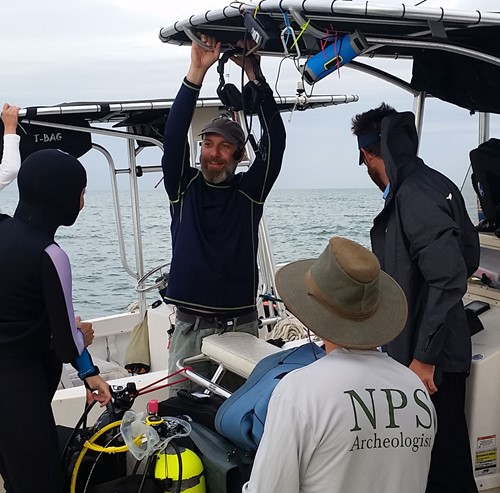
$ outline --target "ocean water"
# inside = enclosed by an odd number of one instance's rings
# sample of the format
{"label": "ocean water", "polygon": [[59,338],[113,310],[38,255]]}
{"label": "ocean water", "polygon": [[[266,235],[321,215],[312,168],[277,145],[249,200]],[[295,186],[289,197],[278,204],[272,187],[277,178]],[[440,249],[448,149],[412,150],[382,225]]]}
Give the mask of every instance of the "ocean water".
{"label": "ocean water", "polygon": [[[373,218],[383,206],[382,194],[375,188],[363,189],[273,190],[266,203],[265,215],[276,263],[314,257],[321,254],[331,236],[344,236],[369,247],[369,232]],[[73,271],[73,294],[75,311],[86,319],[107,315],[124,310],[135,298],[135,280],[126,272],[121,263],[117,238],[115,215],[111,193],[104,191],[87,191],[85,199],[86,203],[76,223],[71,227],[60,228],[57,234],[57,241],[70,257]],[[168,203],[163,187],[156,190],[141,191],[140,198],[141,224],[145,271],[170,260],[171,252]],[[120,194],[127,261],[132,271],[136,271],[133,243],[130,200],[127,191]],[[0,193],[0,209],[6,213],[12,213],[17,202],[17,192],[9,188]],[[158,296],[155,291],[148,296],[148,302],[154,301]]]}

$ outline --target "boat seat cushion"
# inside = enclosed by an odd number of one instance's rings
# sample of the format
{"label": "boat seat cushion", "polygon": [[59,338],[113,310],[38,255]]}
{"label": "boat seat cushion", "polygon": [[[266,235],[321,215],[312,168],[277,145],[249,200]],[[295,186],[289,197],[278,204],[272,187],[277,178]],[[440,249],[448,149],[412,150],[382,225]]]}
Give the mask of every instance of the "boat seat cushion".
{"label": "boat seat cushion", "polygon": [[259,338],[247,333],[241,332],[224,332],[226,333],[210,335],[204,338],[202,344],[202,353],[206,356],[222,364],[228,370],[244,378],[248,377],[258,362],[267,356],[279,352],[279,348]]}

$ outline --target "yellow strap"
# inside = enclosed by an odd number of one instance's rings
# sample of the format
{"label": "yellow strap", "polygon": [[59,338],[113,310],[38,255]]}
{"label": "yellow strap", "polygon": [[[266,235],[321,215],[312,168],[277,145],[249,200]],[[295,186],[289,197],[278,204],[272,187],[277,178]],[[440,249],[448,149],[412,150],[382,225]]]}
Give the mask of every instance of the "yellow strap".
{"label": "yellow strap", "polygon": [[306,23],[301,26],[301,31],[293,43],[290,48],[291,49],[295,46],[298,41],[309,25],[310,21],[310,18]]}

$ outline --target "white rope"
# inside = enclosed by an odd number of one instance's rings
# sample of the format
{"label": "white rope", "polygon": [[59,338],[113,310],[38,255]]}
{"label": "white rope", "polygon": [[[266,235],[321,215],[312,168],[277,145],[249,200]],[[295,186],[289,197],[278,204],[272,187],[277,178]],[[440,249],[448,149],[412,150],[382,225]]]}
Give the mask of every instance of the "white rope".
{"label": "white rope", "polygon": [[276,323],[275,327],[266,335],[266,340],[273,339],[282,339],[285,341],[294,341],[308,337],[308,332],[306,327],[294,316],[290,315]]}

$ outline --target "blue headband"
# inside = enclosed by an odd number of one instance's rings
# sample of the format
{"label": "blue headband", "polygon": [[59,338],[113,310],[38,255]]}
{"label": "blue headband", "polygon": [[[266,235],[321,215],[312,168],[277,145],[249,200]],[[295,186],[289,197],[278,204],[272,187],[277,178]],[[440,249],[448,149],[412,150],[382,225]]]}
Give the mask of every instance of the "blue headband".
{"label": "blue headband", "polygon": [[366,147],[379,141],[380,141],[380,135],[379,133],[371,132],[372,133],[368,133],[362,134],[357,136],[358,144],[358,149],[361,149]]}

